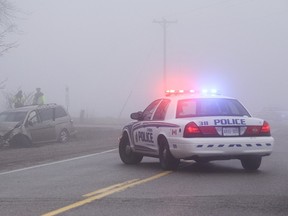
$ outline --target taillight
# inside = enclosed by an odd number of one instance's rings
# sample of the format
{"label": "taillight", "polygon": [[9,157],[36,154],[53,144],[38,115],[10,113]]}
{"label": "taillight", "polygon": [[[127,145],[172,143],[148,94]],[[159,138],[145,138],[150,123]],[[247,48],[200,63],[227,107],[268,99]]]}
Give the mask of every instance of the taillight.
{"label": "taillight", "polygon": [[261,135],[266,136],[270,136],[271,134],[270,130],[270,126],[268,122],[264,121],[264,122],[261,129],[260,134]]}
{"label": "taillight", "polygon": [[270,127],[268,123],[269,122],[264,121],[262,126],[247,126],[246,130],[244,134],[246,136],[269,136],[271,135],[270,131]]}
{"label": "taillight", "polygon": [[201,136],[201,132],[199,128],[194,122],[192,122],[188,123],[185,127],[183,137],[197,137]]}
{"label": "taillight", "polygon": [[203,126],[199,127],[193,122],[189,122],[185,127],[183,137],[217,137],[219,136],[219,134],[214,126]]}
{"label": "taillight", "polygon": [[[200,127],[200,130],[204,137],[205,136],[207,137],[212,136],[219,136],[219,132],[218,134],[216,127],[212,126],[202,126],[204,127]],[[221,133],[222,135],[222,130]]]}
{"label": "taillight", "polygon": [[261,127],[262,126],[247,126],[246,129],[245,134],[243,135],[248,136],[258,136],[260,135]]}

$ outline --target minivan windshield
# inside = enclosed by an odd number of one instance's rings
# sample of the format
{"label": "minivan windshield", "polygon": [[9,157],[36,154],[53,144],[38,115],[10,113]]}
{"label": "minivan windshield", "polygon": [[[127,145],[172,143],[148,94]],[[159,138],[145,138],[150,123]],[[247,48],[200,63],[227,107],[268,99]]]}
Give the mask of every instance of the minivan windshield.
{"label": "minivan windshield", "polygon": [[250,116],[250,115],[243,105],[237,100],[236,99],[216,98],[199,98],[197,99],[187,99],[179,100],[177,105],[176,118],[196,117],[201,116]]}
{"label": "minivan windshield", "polygon": [[0,122],[23,122],[27,113],[28,112],[4,112],[0,113]]}

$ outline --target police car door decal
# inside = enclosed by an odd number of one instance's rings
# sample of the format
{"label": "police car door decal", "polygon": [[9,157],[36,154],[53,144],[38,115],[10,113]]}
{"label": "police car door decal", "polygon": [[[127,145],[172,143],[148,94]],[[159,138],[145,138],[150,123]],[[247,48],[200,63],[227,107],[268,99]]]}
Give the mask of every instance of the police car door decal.
{"label": "police car door decal", "polygon": [[135,146],[135,149],[139,151],[151,153],[155,153],[155,142],[153,132],[153,128],[148,125],[153,121],[151,121],[153,117],[155,111],[162,99],[160,99],[153,101],[143,112],[143,121],[139,122],[132,128],[132,132]]}
{"label": "police car door decal", "polygon": [[153,130],[150,128],[145,129],[147,130],[138,130],[135,135],[135,139],[136,143],[143,142],[148,144],[149,143],[154,143],[153,136]]}
{"label": "police car door decal", "polygon": [[150,127],[145,124],[145,122],[141,122],[133,127],[132,130],[133,137],[134,141],[135,149],[139,151],[146,152],[155,152],[155,140],[153,132],[153,127]]}

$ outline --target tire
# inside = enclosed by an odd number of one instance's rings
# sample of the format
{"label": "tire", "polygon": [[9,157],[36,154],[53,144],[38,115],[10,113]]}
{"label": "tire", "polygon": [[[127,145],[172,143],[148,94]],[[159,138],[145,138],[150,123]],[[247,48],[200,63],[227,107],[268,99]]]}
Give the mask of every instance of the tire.
{"label": "tire", "polygon": [[178,159],[174,158],[170,151],[168,143],[166,139],[162,139],[160,142],[160,149],[159,156],[160,164],[163,170],[175,170],[177,169],[180,162],[180,159]]}
{"label": "tire", "polygon": [[58,138],[58,142],[63,143],[67,143],[68,142],[70,137],[69,132],[65,129],[64,129],[59,133]]}
{"label": "tire", "polygon": [[143,158],[143,156],[134,152],[133,151],[130,145],[130,142],[127,134],[124,134],[122,138],[120,139],[119,146],[119,154],[121,159],[123,163],[131,165],[132,164],[137,164],[141,162]]}
{"label": "tire", "polygon": [[257,170],[260,166],[261,165],[262,157],[260,156],[248,156],[241,159],[241,161],[242,167],[246,170],[253,171]]}

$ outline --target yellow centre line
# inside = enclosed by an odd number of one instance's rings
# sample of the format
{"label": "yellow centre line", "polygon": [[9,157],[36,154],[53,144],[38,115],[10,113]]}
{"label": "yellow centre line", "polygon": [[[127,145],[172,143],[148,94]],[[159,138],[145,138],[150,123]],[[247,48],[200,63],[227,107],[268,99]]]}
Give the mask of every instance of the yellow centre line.
{"label": "yellow centre line", "polygon": [[121,183],[110,186],[87,194],[83,195],[83,197],[87,197],[86,199],[79,201],[69,205],[53,211],[44,214],[41,216],[54,216],[59,214],[70,210],[84,205],[100,199],[107,196],[117,192],[119,192],[135,186],[141,184],[154,180],[172,173],[172,171],[166,171],[142,180],[136,179],[131,180]]}
{"label": "yellow centre line", "polygon": [[130,180],[122,183],[117,184],[104,188],[98,190],[87,194],[83,195],[83,197],[90,197],[95,195],[99,195],[99,194],[114,190],[114,189],[118,189],[124,187],[122,186],[128,185],[137,181],[139,181],[139,179],[132,179],[134,180]]}

